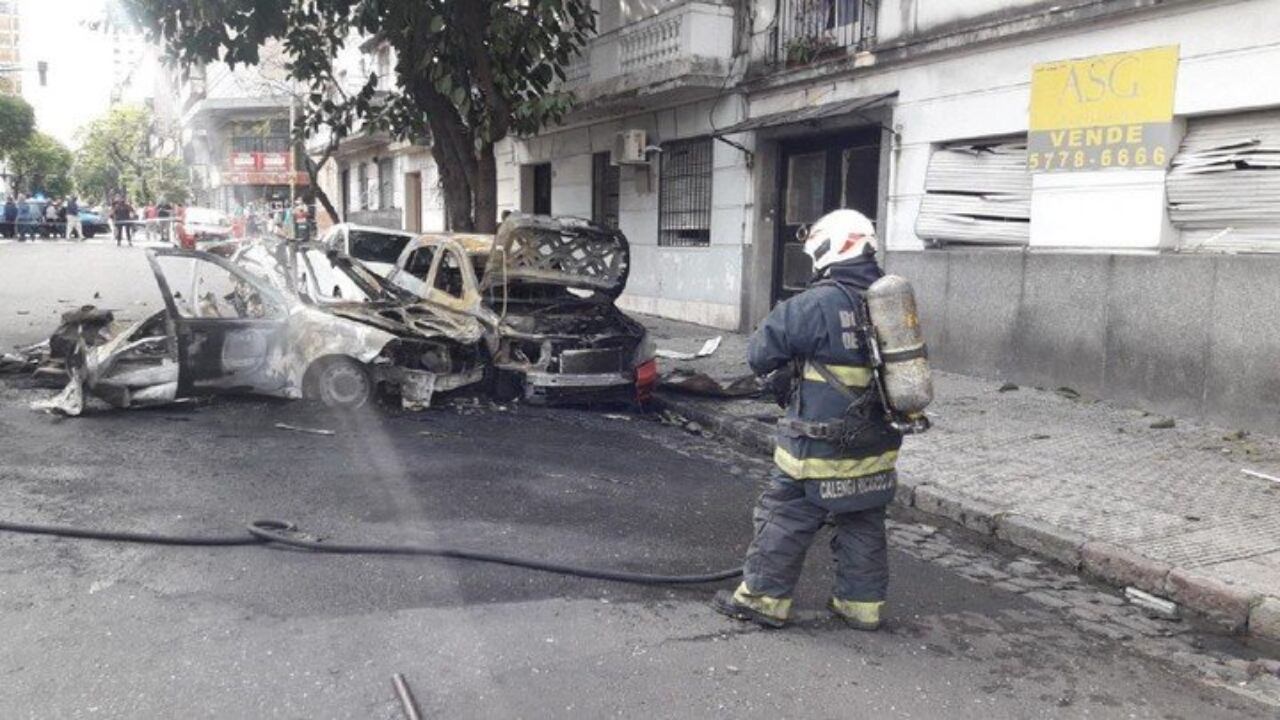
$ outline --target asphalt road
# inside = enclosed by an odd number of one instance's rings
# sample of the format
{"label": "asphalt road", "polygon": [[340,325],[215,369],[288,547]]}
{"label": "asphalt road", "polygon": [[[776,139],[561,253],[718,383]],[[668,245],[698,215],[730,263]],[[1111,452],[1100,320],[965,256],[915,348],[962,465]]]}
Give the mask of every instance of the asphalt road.
{"label": "asphalt road", "polygon": [[[830,555],[822,545],[810,555],[795,628],[772,633],[729,621],[708,609],[711,588],[644,588],[457,561],[335,556],[256,548],[188,549],[122,545],[0,535],[0,718],[179,717],[401,718],[389,681],[394,672],[406,675],[427,717],[536,717],[1213,718],[1274,717],[1274,709],[1241,696],[1235,682],[1161,659],[1155,645],[1089,633],[1054,604],[980,581],[966,567],[1007,567],[1008,560],[956,536],[942,542],[953,567],[921,559],[926,553],[894,549],[889,621],[882,633],[858,633],[824,617]],[[50,392],[0,379],[0,518],[170,532],[232,532],[253,517],[290,518],[311,534],[335,540],[436,543],[591,565],[655,571],[699,572],[737,564],[750,535],[749,508],[767,467],[719,441],[643,418],[582,411],[463,405],[414,414],[375,410],[355,416],[330,415],[303,403],[229,399],[143,411],[103,410],[65,421],[27,410],[29,401]],[[0,244],[1,347],[30,339],[8,314],[15,302],[52,318],[47,302],[97,288],[129,306],[133,286],[105,279],[115,247],[53,245],[34,251]],[[1067,574],[1045,569],[1045,598],[1106,594]],[[1230,641],[1177,628],[1187,647],[1246,654]],[[76,283],[65,287],[34,277],[56,264],[75,266]],[[281,430],[276,423],[333,430],[332,437]],[[121,249],[116,260],[134,272],[138,253]]]}

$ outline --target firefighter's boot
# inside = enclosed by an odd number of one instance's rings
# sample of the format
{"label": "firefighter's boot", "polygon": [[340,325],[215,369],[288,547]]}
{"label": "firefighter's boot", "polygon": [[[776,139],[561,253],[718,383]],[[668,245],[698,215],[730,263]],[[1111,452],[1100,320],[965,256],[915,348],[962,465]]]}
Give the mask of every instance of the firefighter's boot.
{"label": "firefighter's boot", "polygon": [[832,598],[828,604],[828,609],[848,625],[856,629],[868,631],[874,631],[879,629],[881,625],[881,612],[884,602],[863,602],[842,600],[837,598]]}
{"label": "firefighter's boot", "polygon": [[789,613],[791,602],[790,598],[774,598],[751,592],[743,582],[735,591],[720,590],[715,594],[712,605],[717,612],[738,620],[749,621],[768,628],[781,628],[785,626]]}

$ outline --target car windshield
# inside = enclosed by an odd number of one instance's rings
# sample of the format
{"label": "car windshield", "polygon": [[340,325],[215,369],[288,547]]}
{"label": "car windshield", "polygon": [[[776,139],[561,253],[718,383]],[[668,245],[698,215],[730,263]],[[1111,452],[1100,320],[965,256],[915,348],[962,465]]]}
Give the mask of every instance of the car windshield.
{"label": "car windshield", "polygon": [[363,230],[351,229],[349,233],[349,254],[358,260],[385,264],[394,264],[410,239],[407,235],[394,234]]}
{"label": "car windshield", "polygon": [[354,261],[333,251],[312,246],[298,253],[298,289],[317,303],[346,303],[350,302],[381,303],[405,302],[414,299],[412,295],[391,284]]}

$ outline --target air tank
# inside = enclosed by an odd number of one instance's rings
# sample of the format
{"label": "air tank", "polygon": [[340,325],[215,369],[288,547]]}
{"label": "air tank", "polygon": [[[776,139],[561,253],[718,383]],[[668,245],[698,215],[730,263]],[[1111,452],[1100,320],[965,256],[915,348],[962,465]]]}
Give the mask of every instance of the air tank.
{"label": "air tank", "polygon": [[874,327],[883,365],[882,373],[887,399],[891,409],[909,418],[918,415],[929,405],[933,398],[932,380],[913,289],[909,281],[901,276],[887,275],[871,285],[864,295],[871,323]]}

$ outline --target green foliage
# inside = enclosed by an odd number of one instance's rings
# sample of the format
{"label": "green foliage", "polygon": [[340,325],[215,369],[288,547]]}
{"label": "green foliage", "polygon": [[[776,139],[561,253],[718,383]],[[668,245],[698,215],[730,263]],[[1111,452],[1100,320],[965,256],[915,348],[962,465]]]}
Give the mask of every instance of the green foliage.
{"label": "green foliage", "polygon": [[[259,64],[262,45],[274,40],[284,44],[290,76],[303,87],[299,133],[330,132],[340,138],[360,127],[378,127],[405,139],[432,137],[454,228],[493,229],[496,218],[496,176],[492,145],[511,133],[530,134],[562,119],[572,99],[557,89],[566,65],[578,55],[595,29],[591,0],[210,0],[126,0],[144,28],[164,43],[170,55],[181,63]],[[357,87],[342,88],[333,60],[353,36],[375,37],[397,50],[394,90],[379,92],[376,77],[371,75]]]}
{"label": "green foliage", "polygon": [[136,205],[164,199],[174,202],[184,202],[190,194],[188,173],[177,158],[154,157],[150,150],[153,120],[149,109],[135,106],[117,106],[81,129],[81,145],[76,155],[73,174],[78,191],[87,198],[104,201],[119,192],[125,192]]}
{"label": "green foliage", "polygon": [[72,166],[72,152],[54,138],[36,131],[23,145],[11,151],[8,156],[8,162],[11,188],[16,192],[31,194],[41,192],[50,197],[65,196],[71,192],[72,186],[70,171]]}
{"label": "green foliage", "polygon": [[7,156],[15,150],[24,146],[33,135],[35,128],[34,112],[32,106],[20,97],[0,95],[0,156]]}

